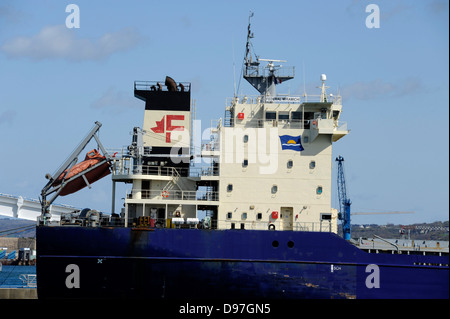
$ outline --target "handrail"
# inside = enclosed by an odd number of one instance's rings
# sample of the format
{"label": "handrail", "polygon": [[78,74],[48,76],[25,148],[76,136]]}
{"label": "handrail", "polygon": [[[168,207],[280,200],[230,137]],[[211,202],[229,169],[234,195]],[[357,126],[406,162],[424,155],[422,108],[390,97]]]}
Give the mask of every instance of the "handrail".
{"label": "handrail", "polygon": [[219,192],[209,191],[200,191],[202,190],[195,191],[173,190],[145,190],[133,189],[127,192],[127,199],[139,199],[162,200],[179,200],[202,201],[219,201]]}
{"label": "handrail", "polygon": [[[310,232],[333,232],[333,228],[331,224],[326,222],[294,222],[291,227],[289,226],[284,226],[282,222],[277,222],[273,223],[269,221],[256,220],[252,221],[246,220],[212,219],[207,216],[203,218],[188,216],[177,216],[173,215],[166,218],[152,218],[152,216],[144,215],[150,219],[143,221],[150,222],[147,224],[140,224],[140,220],[143,216],[129,217],[127,221],[123,218],[106,221],[106,220],[100,225],[94,226],[117,227],[160,228],[200,228],[223,229],[242,229],[240,224],[245,224],[243,229],[250,230],[285,231],[288,230]],[[270,225],[275,225],[275,228],[268,226]]]}
{"label": "handrail", "polygon": [[[147,91],[160,89],[162,91],[168,91],[166,84],[165,86],[165,82],[164,80],[162,81],[135,81],[134,84],[134,89],[137,90],[145,90]],[[187,82],[177,82],[177,88],[181,84],[184,91],[184,92],[188,92],[190,91],[191,83]]]}
{"label": "handrail", "polygon": [[23,287],[37,287],[37,279],[36,274],[21,274],[19,277],[23,284]]}
{"label": "handrail", "polygon": [[[141,174],[146,175],[167,176],[175,178],[179,178],[183,176],[190,176],[194,177],[205,176],[219,176],[218,168],[206,167],[197,167],[183,168],[167,167],[143,165]],[[130,162],[129,158],[122,158],[114,162],[113,169],[113,175],[132,175],[132,169],[130,166]]]}
{"label": "handrail", "polygon": [[387,241],[389,240],[384,239],[381,237],[375,234],[373,236],[391,245],[395,247],[397,251],[398,254],[399,252],[399,247],[395,244],[391,242]]}
{"label": "handrail", "polygon": [[[239,97],[230,97],[226,98],[226,105],[234,106],[238,103],[257,104],[263,103],[284,104],[292,104],[313,103],[317,103],[321,102],[321,94],[306,94],[301,95],[280,95],[274,96],[252,95],[246,95]],[[340,105],[342,101],[342,97],[339,95],[333,95],[329,94],[327,97],[327,101],[337,105]]]}

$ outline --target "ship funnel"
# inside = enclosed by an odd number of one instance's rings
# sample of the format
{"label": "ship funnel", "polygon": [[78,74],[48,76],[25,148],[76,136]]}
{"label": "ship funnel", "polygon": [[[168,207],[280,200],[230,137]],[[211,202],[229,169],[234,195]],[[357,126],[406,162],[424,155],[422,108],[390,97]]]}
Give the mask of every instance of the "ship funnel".
{"label": "ship funnel", "polygon": [[175,92],[177,91],[177,85],[175,81],[171,77],[167,76],[166,75],[165,84],[166,88],[167,86],[168,91]]}

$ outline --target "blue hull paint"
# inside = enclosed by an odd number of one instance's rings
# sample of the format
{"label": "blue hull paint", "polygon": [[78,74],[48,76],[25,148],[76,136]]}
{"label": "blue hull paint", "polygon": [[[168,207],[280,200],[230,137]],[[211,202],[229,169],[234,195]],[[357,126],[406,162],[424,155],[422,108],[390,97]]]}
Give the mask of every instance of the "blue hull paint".
{"label": "blue hull paint", "polygon": [[[449,298],[449,258],[440,256],[373,254],[365,253],[333,233],[276,231],[169,229],[158,229],[147,231],[123,228],[37,227],[37,273],[39,298],[156,298],[196,299],[223,298],[265,298],[269,299],[286,298],[293,299],[308,298]],[[73,274],[65,271],[68,264],[78,265],[80,288],[67,288],[66,279]],[[366,284],[372,273],[366,268],[370,263],[379,267],[379,288],[368,288]]]}

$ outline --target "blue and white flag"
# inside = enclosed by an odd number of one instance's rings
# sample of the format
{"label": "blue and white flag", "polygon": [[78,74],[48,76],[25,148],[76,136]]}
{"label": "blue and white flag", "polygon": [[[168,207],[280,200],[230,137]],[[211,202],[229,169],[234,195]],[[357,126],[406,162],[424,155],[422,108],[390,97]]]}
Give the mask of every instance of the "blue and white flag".
{"label": "blue and white flag", "polygon": [[283,135],[284,136],[279,136],[280,138],[282,149],[283,150],[303,151],[304,149],[301,143],[301,135],[297,136]]}

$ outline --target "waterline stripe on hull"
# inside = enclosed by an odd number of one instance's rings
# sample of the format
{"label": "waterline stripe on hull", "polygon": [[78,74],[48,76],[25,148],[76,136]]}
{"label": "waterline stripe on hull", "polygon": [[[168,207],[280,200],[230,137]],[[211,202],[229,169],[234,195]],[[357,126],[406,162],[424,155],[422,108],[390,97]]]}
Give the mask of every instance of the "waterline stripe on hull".
{"label": "waterline stripe on hull", "polygon": [[[251,262],[264,263],[286,263],[309,264],[341,265],[352,266],[367,266],[369,263],[359,263],[337,262],[326,262],[310,261],[288,260],[273,260],[251,259],[238,259],[216,258],[185,257],[154,257],[132,256],[86,256],[66,255],[62,256],[58,255],[40,255],[39,258],[64,258],[109,259],[144,259],[175,261],[188,261],[211,262],[246,262],[253,263]],[[419,268],[428,269],[439,269],[448,270],[448,267],[431,265],[417,265],[377,264],[377,266],[384,267],[393,267],[408,268],[421,269]]]}

